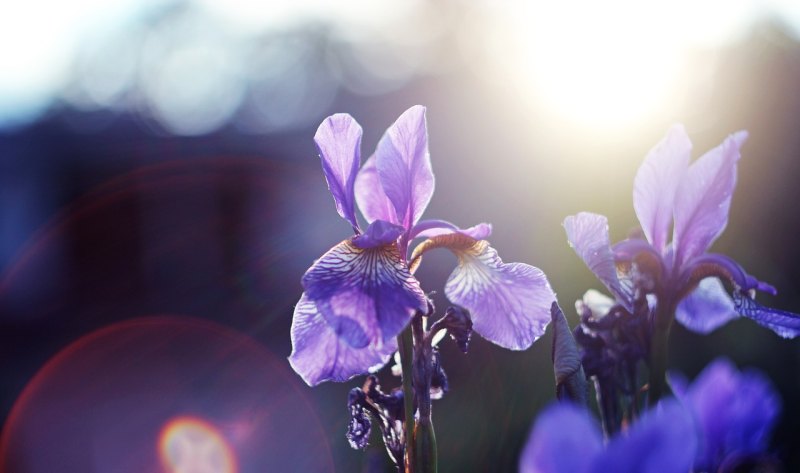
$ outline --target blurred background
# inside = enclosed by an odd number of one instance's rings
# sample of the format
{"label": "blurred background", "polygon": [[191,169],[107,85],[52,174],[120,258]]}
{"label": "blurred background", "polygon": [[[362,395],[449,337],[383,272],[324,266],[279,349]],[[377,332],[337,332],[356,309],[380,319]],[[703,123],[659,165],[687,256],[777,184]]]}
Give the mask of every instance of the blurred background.
{"label": "blurred background", "polygon": [[[714,246],[781,291],[762,302],[800,313],[800,213],[796,210],[800,195],[800,6],[792,0],[543,2],[435,1],[373,2],[206,0],[77,0],[66,2],[31,0],[0,5],[0,418],[4,422],[0,462],[8,472],[172,471],[190,452],[203,452],[216,472],[311,471],[390,471],[380,440],[366,453],[351,450],[345,438],[347,392],[362,380],[309,388],[287,365],[292,310],[301,293],[300,276],[317,256],[351,234],[328,194],[312,138],[319,122],[330,113],[349,112],[364,126],[363,155],[368,157],[386,127],[411,104],[426,104],[436,191],[426,215],[466,226],[485,220],[494,224],[493,243],[505,260],[531,263],[546,271],[572,326],[577,323],[573,302],[598,283],[568,246],[561,223],[565,216],[585,209],[609,216],[613,241],[625,237],[637,224],[631,201],[633,177],[642,158],[674,122],[685,123],[698,156],[738,129],[749,129],[728,228]],[[441,471],[513,471],[535,413],[554,398],[549,333],[526,352],[507,352],[476,337],[467,356],[447,341],[442,351],[452,391],[434,405]],[[800,469],[800,358],[800,345],[742,319],[704,337],[674,327],[669,366],[692,377],[717,355],[765,372],[782,395],[785,410],[771,442],[789,472]],[[433,254],[418,273],[425,289],[440,291],[455,261],[448,254]],[[400,384],[386,371],[381,376],[385,390]]]}

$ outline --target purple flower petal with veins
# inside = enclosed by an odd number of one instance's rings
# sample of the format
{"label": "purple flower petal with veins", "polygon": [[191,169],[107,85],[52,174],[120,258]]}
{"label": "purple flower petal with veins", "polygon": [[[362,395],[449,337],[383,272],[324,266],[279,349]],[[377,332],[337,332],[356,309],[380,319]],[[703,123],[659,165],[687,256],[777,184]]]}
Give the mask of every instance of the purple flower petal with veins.
{"label": "purple flower petal with veins", "polygon": [[502,347],[514,350],[526,349],[543,334],[550,319],[550,307],[555,300],[555,296],[543,272],[539,269],[523,263],[504,263],[487,241],[474,239],[459,233],[453,233],[429,239],[415,248],[411,264],[413,268],[423,253],[432,249],[441,247],[449,249],[458,257],[458,264],[445,285],[445,293],[450,301],[469,310],[473,321],[473,329],[484,338]]}
{"label": "purple flower petal with veins", "polygon": [[[293,349],[289,359],[292,367],[310,387],[325,381],[345,381],[357,375],[380,368],[386,363],[397,347],[395,339],[388,340],[381,348],[370,347],[356,348],[347,343],[346,338],[341,333],[349,328],[343,325],[336,329],[322,317],[313,301],[304,294],[296,306],[291,327],[291,337]],[[351,325],[350,329],[356,328]]]}
{"label": "purple flower petal with veins", "polygon": [[380,141],[376,150],[376,168],[384,192],[394,206],[399,223],[409,230],[417,222],[427,206],[432,196],[434,188],[434,177],[429,156],[425,112],[425,107],[415,106],[404,112],[386,132]]}
{"label": "purple flower petal with veins", "polygon": [[333,327],[340,325],[343,319],[358,326],[365,336],[354,337],[355,330],[339,334],[350,344],[355,347],[380,344],[396,336],[408,323],[414,314],[427,308],[427,300],[418,283],[410,273],[404,259],[395,244],[363,249],[356,246],[349,240],[345,240],[322,256],[305,274],[302,280],[306,296],[315,303],[321,316]]}
{"label": "purple flower petal with veins", "polygon": [[348,114],[336,114],[325,119],[319,127],[314,138],[320,154],[324,174],[330,191],[334,199],[338,213],[352,225],[354,230],[359,229],[355,214],[354,186],[360,163],[360,149],[362,130],[359,124]]}

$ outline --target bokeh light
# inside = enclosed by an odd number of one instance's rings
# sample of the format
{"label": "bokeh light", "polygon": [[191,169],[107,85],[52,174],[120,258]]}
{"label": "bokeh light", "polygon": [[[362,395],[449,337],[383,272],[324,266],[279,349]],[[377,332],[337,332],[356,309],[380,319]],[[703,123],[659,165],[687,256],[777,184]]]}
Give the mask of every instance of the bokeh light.
{"label": "bokeh light", "polygon": [[225,439],[213,425],[199,418],[187,416],[181,416],[167,422],[163,428],[159,437],[158,447],[162,463],[168,473],[237,473],[236,459]]}
{"label": "bokeh light", "polygon": [[0,471],[25,473],[154,472],[167,468],[165,473],[220,473],[282,471],[331,471],[330,448],[316,415],[298,387],[298,381],[285,364],[248,337],[209,322],[174,316],[155,316],[115,324],[80,338],[53,357],[28,384],[13,408],[4,427],[0,444]]}

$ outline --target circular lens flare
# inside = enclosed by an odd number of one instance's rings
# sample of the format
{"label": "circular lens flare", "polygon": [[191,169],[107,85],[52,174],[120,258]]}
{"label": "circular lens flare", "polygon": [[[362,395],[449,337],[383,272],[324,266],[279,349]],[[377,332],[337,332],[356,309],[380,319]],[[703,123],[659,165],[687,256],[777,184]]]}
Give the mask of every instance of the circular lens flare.
{"label": "circular lens flare", "polygon": [[158,448],[165,470],[170,473],[237,473],[236,460],[232,450],[223,436],[212,424],[196,417],[182,416],[168,421],[163,428],[159,437]]}

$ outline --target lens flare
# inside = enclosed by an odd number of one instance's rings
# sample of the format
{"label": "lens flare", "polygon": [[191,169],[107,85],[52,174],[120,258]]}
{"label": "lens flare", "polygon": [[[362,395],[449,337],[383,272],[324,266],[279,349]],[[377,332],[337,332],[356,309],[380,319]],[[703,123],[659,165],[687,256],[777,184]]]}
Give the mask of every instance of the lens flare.
{"label": "lens flare", "polygon": [[237,473],[236,459],[232,450],[221,433],[210,423],[196,417],[184,416],[173,419],[166,423],[162,430],[158,443],[160,457],[165,470],[170,473]]}

